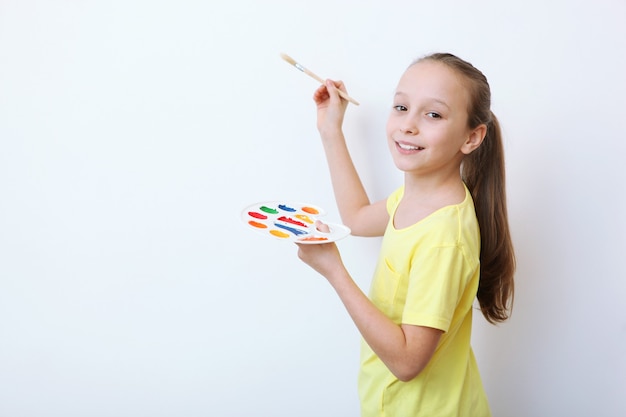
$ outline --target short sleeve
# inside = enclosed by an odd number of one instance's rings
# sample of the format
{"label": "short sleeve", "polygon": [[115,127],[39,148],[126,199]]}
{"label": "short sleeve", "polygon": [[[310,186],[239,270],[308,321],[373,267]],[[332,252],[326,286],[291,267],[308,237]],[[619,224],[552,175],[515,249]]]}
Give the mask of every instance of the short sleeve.
{"label": "short sleeve", "polygon": [[402,318],[402,323],[431,327],[446,331],[448,330],[456,309],[459,304],[474,273],[468,265],[461,247],[455,245],[433,247],[423,251],[412,260],[407,296]]}

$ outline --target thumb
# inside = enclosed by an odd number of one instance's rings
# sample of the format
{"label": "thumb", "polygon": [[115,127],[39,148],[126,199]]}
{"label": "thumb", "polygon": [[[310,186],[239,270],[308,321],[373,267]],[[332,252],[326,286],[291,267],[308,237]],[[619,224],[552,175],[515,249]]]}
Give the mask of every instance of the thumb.
{"label": "thumb", "polygon": [[317,220],[315,224],[317,230],[323,233],[330,233],[330,229],[328,225],[318,220]]}

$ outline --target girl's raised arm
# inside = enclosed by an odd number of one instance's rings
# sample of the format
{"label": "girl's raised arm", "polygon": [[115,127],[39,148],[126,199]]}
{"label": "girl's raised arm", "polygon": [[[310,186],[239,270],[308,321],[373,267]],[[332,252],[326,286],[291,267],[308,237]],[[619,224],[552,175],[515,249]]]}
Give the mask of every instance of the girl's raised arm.
{"label": "girl's raised arm", "polygon": [[346,144],[342,128],[345,112],[348,102],[339,96],[337,89],[347,92],[344,85],[341,81],[327,80],[325,84],[319,87],[314,94],[314,99],[317,106],[317,127],[321,137],[330,172],[331,180],[336,200],[343,223],[347,225],[355,236],[382,236],[386,227],[389,218],[386,208],[386,201],[382,200],[372,204],[369,199],[354,165]]}

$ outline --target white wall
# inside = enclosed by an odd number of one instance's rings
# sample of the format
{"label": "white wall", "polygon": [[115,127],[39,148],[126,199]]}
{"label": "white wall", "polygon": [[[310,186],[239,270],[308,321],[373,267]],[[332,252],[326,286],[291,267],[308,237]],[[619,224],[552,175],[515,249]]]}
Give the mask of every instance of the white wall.
{"label": "white wall", "polygon": [[[514,317],[507,323],[493,328],[477,315],[474,343],[495,417],[618,416],[626,415],[626,220],[624,164],[626,121],[626,4],[622,1],[332,1],[301,2],[289,1],[60,1],[0,0],[0,416],[357,416],[356,378],[359,337],[335,295],[323,280],[297,260],[294,246],[253,234],[238,222],[239,210],[254,201],[277,199],[308,201],[328,208],[330,221],[338,217],[317,136],[311,95],[317,84],[282,61],[278,53],[286,52],[321,75],[343,79],[361,106],[348,108],[346,132],[372,199],[383,198],[402,181],[385,151],[384,125],[395,83],[412,58],[438,50],[454,52],[482,69],[492,84],[494,107],[506,134],[510,215],[519,264]],[[358,283],[367,289],[379,240],[347,238],[339,245]]]}

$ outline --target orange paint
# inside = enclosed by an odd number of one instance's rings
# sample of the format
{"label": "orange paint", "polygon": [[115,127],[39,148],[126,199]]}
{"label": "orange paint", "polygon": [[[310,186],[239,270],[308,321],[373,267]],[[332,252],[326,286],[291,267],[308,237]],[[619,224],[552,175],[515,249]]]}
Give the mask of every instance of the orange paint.
{"label": "orange paint", "polygon": [[286,233],[282,232],[278,230],[270,230],[270,233],[275,236],[281,238],[288,238],[290,235]]}
{"label": "orange paint", "polygon": [[259,222],[254,221],[250,221],[248,222],[251,226],[259,228],[266,228],[268,227],[264,224]]}
{"label": "orange paint", "polygon": [[302,209],[301,210],[307,213],[312,214],[319,214],[319,211],[314,208],[310,207],[302,207]]}
{"label": "orange paint", "polygon": [[325,237],[320,237],[310,236],[312,237],[308,237],[300,239],[298,240],[300,241],[325,241],[329,239]]}

